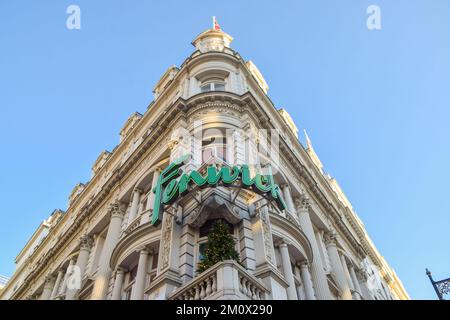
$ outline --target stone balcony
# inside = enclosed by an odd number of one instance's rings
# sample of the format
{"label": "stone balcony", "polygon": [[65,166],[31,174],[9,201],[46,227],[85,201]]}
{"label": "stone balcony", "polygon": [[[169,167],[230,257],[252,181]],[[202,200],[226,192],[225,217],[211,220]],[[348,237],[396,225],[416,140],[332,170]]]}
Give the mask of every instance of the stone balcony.
{"label": "stone balcony", "polygon": [[265,300],[270,291],[256,278],[252,275],[244,268],[236,262],[232,260],[227,260],[218,263],[196,277],[190,282],[180,288],[168,297],[171,300]]}
{"label": "stone balcony", "polygon": [[133,231],[138,227],[142,224],[141,223],[142,215],[140,215],[137,217],[132,221],[129,224],[126,228],[122,233],[122,236],[125,236],[129,234]]}

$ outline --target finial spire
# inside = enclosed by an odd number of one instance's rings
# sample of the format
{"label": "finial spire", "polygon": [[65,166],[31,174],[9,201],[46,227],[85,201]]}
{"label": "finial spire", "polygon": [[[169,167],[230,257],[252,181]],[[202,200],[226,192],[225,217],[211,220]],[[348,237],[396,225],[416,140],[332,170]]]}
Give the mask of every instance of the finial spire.
{"label": "finial spire", "polygon": [[217,21],[215,16],[213,16],[213,28],[211,29],[218,31],[222,30],[221,29],[221,28]]}

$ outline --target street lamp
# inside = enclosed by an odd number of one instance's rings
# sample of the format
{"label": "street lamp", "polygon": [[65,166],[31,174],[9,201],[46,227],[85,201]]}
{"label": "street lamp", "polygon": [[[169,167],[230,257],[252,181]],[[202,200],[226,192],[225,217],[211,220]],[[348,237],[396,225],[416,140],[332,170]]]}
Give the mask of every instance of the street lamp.
{"label": "street lamp", "polygon": [[436,293],[438,296],[439,300],[445,300],[443,297],[444,294],[449,294],[450,292],[450,278],[443,280],[438,281],[434,281],[432,277],[431,273],[426,267],[426,273],[430,280]]}

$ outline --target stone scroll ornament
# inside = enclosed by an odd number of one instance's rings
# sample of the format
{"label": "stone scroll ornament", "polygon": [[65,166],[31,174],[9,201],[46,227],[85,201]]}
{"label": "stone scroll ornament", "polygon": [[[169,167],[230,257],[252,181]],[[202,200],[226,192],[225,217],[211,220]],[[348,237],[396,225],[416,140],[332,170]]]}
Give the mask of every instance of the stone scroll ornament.
{"label": "stone scroll ornament", "polygon": [[190,191],[189,186],[193,184],[199,187],[215,187],[218,185],[228,186],[233,185],[236,181],[241,180],[241,184],[243,188],[250,189],[259,194],[275,202],[277,206],[281,211],[285,210],[286,206],[284,199],[282,197],[280,187],[275,183],[272,175],[263,175],[258,173],[251,179],[249,166],[247,165],[229,167],[225,166],[219,169],[212,165],[207,168],[207,174],[204,176],[195,170],[185,174],[181,168],[188,160],[191,156],[187,154],[181,157],[170,164],[162,171],[153,190],[154,195],[154,204],[151,225],[158,225],[161,221],[160,216],[164,205],[169,205],[175,201],[178,197],[186,195]]}

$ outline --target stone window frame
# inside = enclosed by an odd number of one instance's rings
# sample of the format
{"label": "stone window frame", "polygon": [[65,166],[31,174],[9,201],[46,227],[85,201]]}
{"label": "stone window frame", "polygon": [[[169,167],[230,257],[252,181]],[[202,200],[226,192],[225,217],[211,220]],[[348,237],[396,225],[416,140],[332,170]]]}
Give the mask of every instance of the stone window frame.
{"label": "stone window frame", "polygon": [[[194,244],[194,257],[193,262],[194,260],[193,276],[194,278],[199,275],[197,271],[197,266],[200,261],[199,259],[200,257],[199,249],[200,251],[200,245],[207,242],[207,236],[200,237],[200,228],[195,229]],[[238,224],[232,224],[233,226],[233,233],[232,235],[236,243],[235,248],[238,253],[240,258],[240,253],[239,246],[240,248],[239,234],[239,228]],[[209,221],[210,219],[206,220]],[[228,220],[227,223],[229,223]]]}

